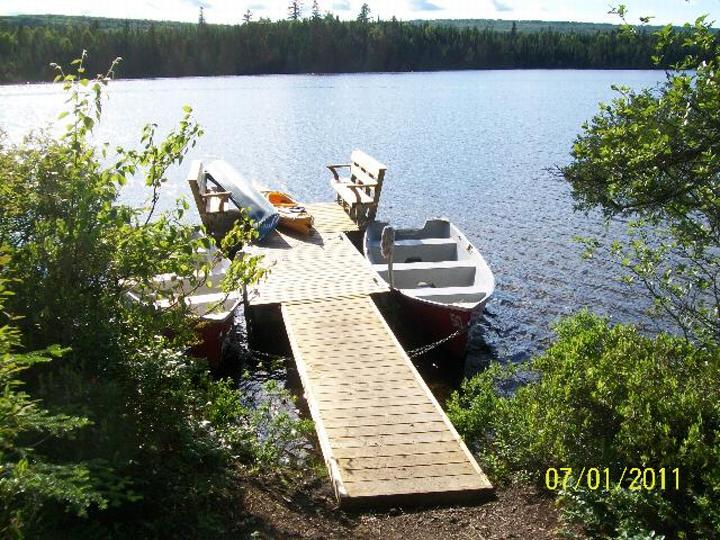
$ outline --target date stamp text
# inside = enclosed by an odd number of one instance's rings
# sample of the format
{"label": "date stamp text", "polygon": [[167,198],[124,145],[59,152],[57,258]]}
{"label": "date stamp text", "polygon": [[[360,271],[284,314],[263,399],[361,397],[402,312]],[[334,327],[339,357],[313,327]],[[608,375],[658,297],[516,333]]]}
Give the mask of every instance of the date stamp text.
{"label": "date stamp text", "polygon": [[614,471],[607,467],[584,467],[580,469],[569,467],[551,467],[546,470],[545,477],[545,487],[551,491],[584,489],[609,491],[620,489],[626,489],[630,491],[666,491],[673,490],[677,491],[681,489],[680,468],[626,467],[621,471]]}

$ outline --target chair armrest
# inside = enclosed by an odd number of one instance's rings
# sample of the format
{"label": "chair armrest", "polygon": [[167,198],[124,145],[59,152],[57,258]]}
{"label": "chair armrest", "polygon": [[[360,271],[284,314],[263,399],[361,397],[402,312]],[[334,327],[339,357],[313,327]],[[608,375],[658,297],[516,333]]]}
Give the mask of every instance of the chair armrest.
{"label": "chair armrest", "polygon": [[352,165],[350,164],[334,164],[330,165],[327,165],[327,168],[331,171],[333,175],[335,180],[339,180],[339,176],[336,170],[336,169],[341,168],[348,168]]}
{"label": "chair armrest", "polygon": [[232,195],[231,192],[226,191],[224,192],[208,192],[200,195],[202,199],[220,198],[219,212],[225,212],[225,206],[230,196]]}
{"label": "chair armrest", "polygon": [[374,188],[380,185],[376,182],[359,183],[341,182],[337,182],[342,186],[354,189],[357,188]]}
{"label": "chair armrest", "polygon": [[209,198],[218,197],[222,198],[226,200],[231,196],[231,192],[230,192],[224,191],[226,192],[210,192],[199,195],[203,198]]}

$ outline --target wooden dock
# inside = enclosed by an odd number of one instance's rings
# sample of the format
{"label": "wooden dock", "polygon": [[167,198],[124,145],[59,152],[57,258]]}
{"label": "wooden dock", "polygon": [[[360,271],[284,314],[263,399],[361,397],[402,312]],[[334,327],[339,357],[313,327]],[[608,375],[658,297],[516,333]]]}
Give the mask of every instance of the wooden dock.
{"label": "wooden dock", "polygon": [[342,506],[435,503],[447,500],[472,502],[484,499],[492,492],[492,487],[373,302],[371,295],[388,292],[388,287],[344,233],[358,229],[340,207],[332,203],[307,206],[315,218],[316,234],[305,239],[276,231],[260,245],[250,248],[251,253],[263,255],[270,270],[269,278],[248,293],[249,306],[279,305],[321,447],[338,501]]}

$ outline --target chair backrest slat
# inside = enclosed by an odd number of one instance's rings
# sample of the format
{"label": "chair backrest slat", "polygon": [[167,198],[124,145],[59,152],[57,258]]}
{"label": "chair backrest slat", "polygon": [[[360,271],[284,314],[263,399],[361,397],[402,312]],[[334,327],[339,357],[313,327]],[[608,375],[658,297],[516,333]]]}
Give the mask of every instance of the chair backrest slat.
{"label": "chair backrest slat", "polygon": [[359,183],[364,183],[373,182],[382,183],[386,169],[386,166],[382,164],[367,154],[360,150],[354,150],[351,155],[351,179],[355,180]]}
{"label": "chair backrest slat", "polygon": [[202,161],[198,160],[194,160],[191,164],[188,175],[187,180],[190,187],[197,207],[203,221],[207,210],[207,205],[205,199],[201,196],[207,192],[206,178]]}
{"label": "chair backrest slat", "polygon": [[373,202],[353,209],[350,216],[362,227],[374,219],[377,213],[378,206],[386,170],[386,166],[362,151],[356,149],[351,153],[350,176],[350,182],[357,184],[368,184],[367,188],[361,189],[366,194],[372,197]]}

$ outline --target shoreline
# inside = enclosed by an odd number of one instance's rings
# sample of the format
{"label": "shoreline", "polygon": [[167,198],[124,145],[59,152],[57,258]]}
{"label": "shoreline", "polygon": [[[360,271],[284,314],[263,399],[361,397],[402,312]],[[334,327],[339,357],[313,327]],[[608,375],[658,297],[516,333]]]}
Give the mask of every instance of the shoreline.
{"label": "shoreline", "polygon": [[[672,71],[668,68],[653,67],[641,68],[632,68],[560,67],[556,68],[542,67],[516,67],[500,68],[494,67],[492,68],[468,68],[425,70],[388,71],[348,71],[326,72],[277,72],[233,74],[199,75],[155,76],[131,77],[121,77],[113,78],[111,82],[181,80],[188,79],[207,79],[253,77],[296,76],[314,76],[319,77],[353,75],[392,75],[473,72],[507,72],[511,71],[556,72],[564,71],[569,72],[588,72],[592,71],[605,72],[617,71],[622,72],[663,72]],[[60,84],[49,80],[25,80],[23,81],[0,81],[0,86],[24,86],[51,85]]]}

